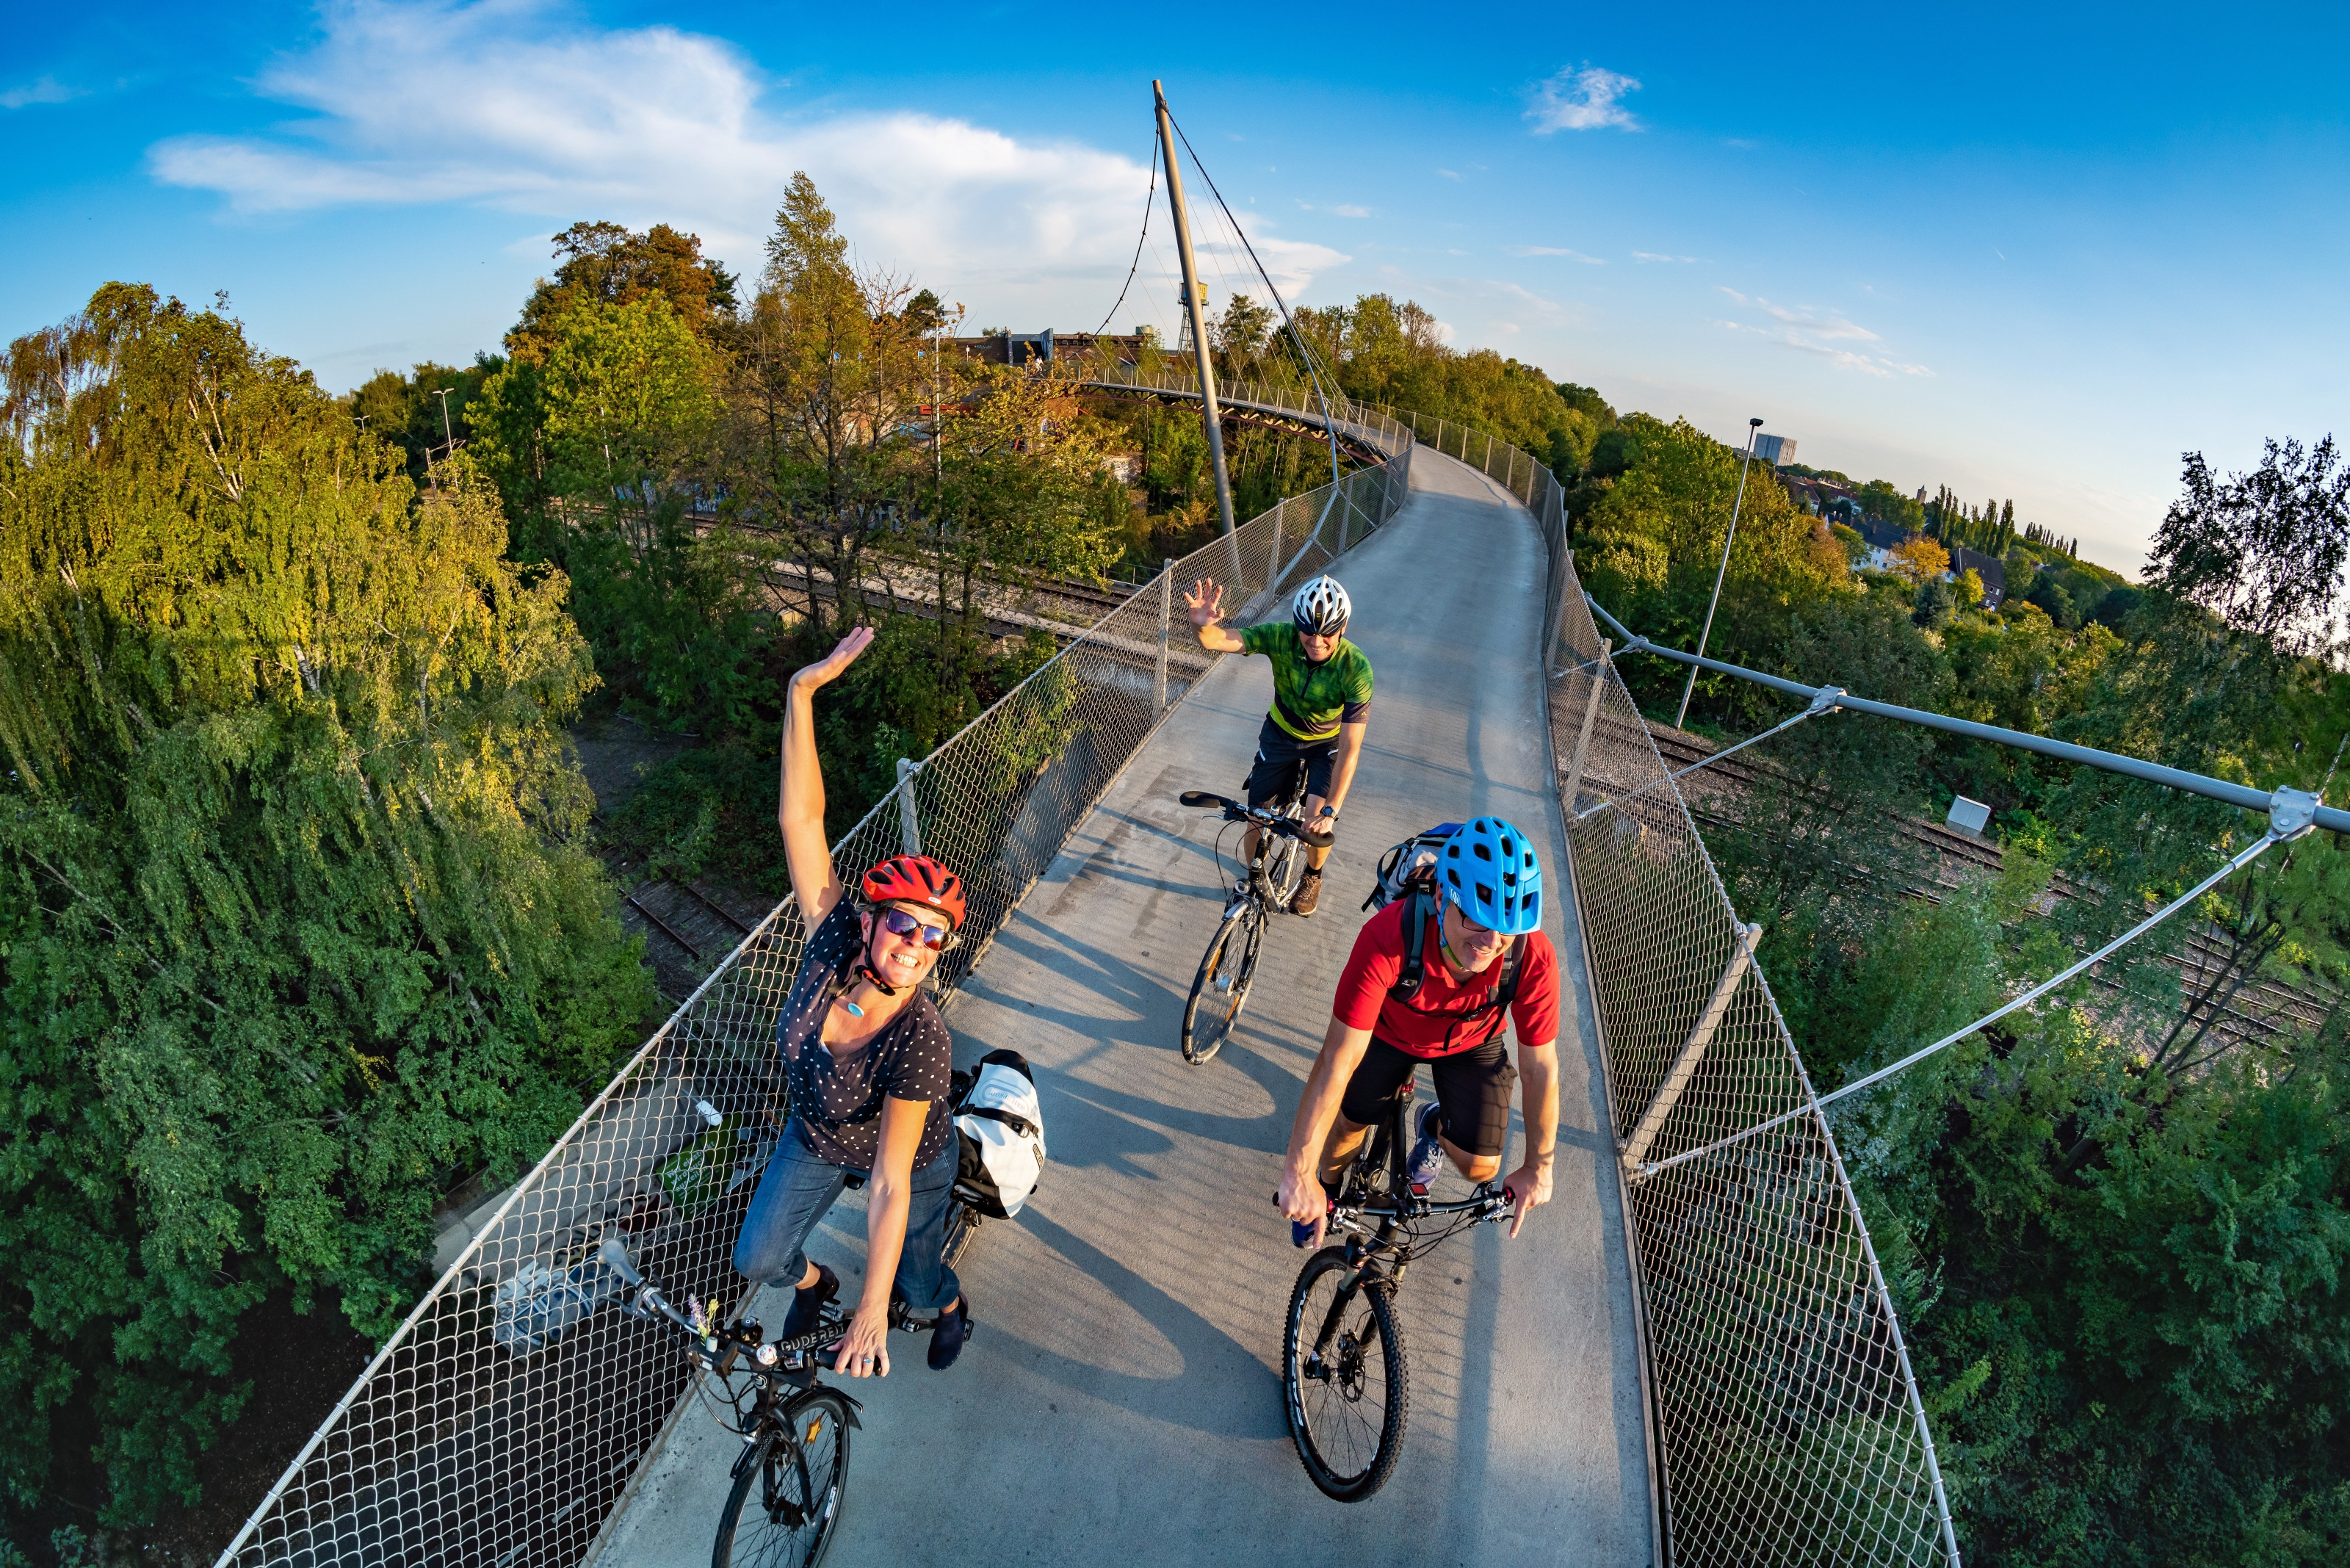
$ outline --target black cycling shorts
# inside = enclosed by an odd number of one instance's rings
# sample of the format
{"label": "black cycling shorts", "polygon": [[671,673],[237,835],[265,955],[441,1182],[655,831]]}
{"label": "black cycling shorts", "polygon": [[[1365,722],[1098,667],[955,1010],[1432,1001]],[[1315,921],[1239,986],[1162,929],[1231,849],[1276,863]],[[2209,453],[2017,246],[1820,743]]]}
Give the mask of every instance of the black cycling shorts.
{"label": "black cycling shorts", "polygon": [[1249,805],[1254,806],[1276,805],[1285,801],[1302,767],[1305,782],[1305,794],[1327,799],[1336,763],[1338,739],[1309,743],[1298,741],[1267,714],[1261,730],[1257,753],[1245,785]]}
{"label": "black cycling shorts", "polygon": [[1416,1057],[1374,1036],[1342,1096],[1341,1116],[1357,1126],[1378,1126],[1392,1100],[1411,1095],[1418,1066],[1429,1065],[1442,1114],[1443,1134],[1457,1147],[1476,1157],[1499,1157],[1505,1149],[1512,1091],[1518,1076],[1500,1036],[1470,1050],[1437,1058]]}

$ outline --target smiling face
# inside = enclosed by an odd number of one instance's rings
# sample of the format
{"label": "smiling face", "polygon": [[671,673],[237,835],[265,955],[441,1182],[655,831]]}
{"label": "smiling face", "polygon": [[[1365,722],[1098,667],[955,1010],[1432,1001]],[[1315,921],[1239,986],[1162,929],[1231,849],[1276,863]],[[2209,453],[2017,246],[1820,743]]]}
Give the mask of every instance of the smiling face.
{"label": "smiling face", "polygon": [[[929,945],[929,940],[951,930],[950,923],[937,910],[897,902],[860,913],[860,919],[873,967],[892,987],[917,985],[937,962],[938,950]],[[921,928],[899,934],[889,928],[910,918]]]}
{"label": "smiling face", "polygon": [[1479,972],[1488,967],[1506,950],[1510,939],[1506,934],[1490,929],[1469,919],[1449,898],[1445,900],[1442,916],[1442,933],[1451,956],[1456,965],[1470,973]]}
{"label": "smiling face", "polygon": [[1305,656],[1309,663],[1319,664],[1332,657],[1344,633],[1326,635],[1301,632],[1300,639]]}

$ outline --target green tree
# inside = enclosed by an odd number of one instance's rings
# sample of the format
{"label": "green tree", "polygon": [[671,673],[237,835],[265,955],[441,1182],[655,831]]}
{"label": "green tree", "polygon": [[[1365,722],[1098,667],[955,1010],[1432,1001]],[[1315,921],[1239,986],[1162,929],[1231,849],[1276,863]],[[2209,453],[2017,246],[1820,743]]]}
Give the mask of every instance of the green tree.
{"label": "green tree", "polygon": [[743,541],[727,523],[706,514],[720,416],[721,360],[659,293],[615,305],[587,299],[538,326],[538,357],[511,362],[484,387],[478,451],[515,514],[517,552],[561,566],[574,585],[574,610],[619,699],[668,727],[719,730],[743,725],[765,693],[760,660],[772,630]]}
{"label": "green tree", "polygon": [[[41,1491],[62,1406],[79,1401],[94,1415],[115,1524],[194,1496],[192,1456],[237,1415],[248,1390],[228,1380],[239,1322],[276,1289],[307,1312],[324,1296],[369,1335],[389,1334],[426,1279],[436,1197],[465,1171],[513,1172],[547,1146],[628,1044],[652,996],[597,864],[578,845],[588,804],[558,725],[595,680],[557,574],[518,571],[492,493],[461,456],[420,496],[395,447],[362,431],[296,365],[254,349],[237,324],[130,286],[107,285],[78,318],[11,356],[7,443],[0,448],[0,1239],[12,1264],[0,1290],[0,1399],[15,1414],[0,1436],[0,1483],[18,1504]],[[43,387],[13,373],[41,359],[67,372]]]}
{"label": "green tree", "polygon": [[581,305],[629,305],[655,296],[666,301],[689,329],[706,342],[716,343],[726,337],[736,309],[736,279],[722,265],[702,256],[700,238],[660,223],[640,234],[607,221],[577,222],[553,238],[554,254],[564,259],[553,280],[540,279],[524,307],[520,322],[505,337],[509,356],[533,360],[553,343],[555,321]]}

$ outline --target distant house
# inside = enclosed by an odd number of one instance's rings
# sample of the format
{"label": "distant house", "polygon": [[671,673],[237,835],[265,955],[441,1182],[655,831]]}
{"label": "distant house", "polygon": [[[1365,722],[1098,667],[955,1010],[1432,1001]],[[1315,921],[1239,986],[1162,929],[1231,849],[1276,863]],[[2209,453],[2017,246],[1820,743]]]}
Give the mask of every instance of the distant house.
{"label": "distant house", "polygon": [[1969,569],[1976,571],[1983,584],[1985,591],[1984,607],[1995,609],[2004,599],[2006,593],[2005,567],[2002,559],[1960,546],[1950,548],[1952,578]]}

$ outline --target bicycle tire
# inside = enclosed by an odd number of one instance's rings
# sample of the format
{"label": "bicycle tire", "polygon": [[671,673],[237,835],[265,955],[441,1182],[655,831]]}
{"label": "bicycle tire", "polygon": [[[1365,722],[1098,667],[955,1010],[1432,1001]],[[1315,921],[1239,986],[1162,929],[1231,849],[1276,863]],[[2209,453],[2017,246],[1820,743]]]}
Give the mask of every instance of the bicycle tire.
{"label": "bicycle tire", "polygon": [[1186,1063],[1200,1066],[1212,1058],[1229,1037],[1244,1007],[1254,968],[1263,924],[1262,909],[1252,903],[1223,918],[1201,959],[1182,1015],[1180,1042]]}
{"label": "bicycle tire", "polygon": [[723,1513],[713,1547],[712,1568],[816,1568],[835,1535],[849,1456],[849,1407],[837,1392],[817,1387],[792,1401],[784,1414],[791,1430],[769,1435],[756,1459],[741,1467]]}
{"label": "bicycle tire", "polygon": [[986,1218],[958,1197],[951,1200],[941,1248],[941,1260],[950,1269],[956,1266],[973,1235]]}
{"label": "bicycle tire", "polygon": [[[1399,1460],[1408,1418],[1409,1395],[1407,1361],[1388,1289],[1383,1282],[1366,1277],[1341,1309],[1339,1333],[1317,1370],[1304,1365],[1337,1297],[1337,1278],[1350,1268],[1342,1247],[1331,1246],[1317,1251],[1304,1266],[1291,1294],[1284,1334],[1283,1382],[1286,1412],[1295,1447],[1310,1479],[1326,1496],[1349,1503],[1371,1497],[1388,1480]],[[1376,1392],[1379,1399],[1375,1411],[1363,1410],[1367,1397]]]}

